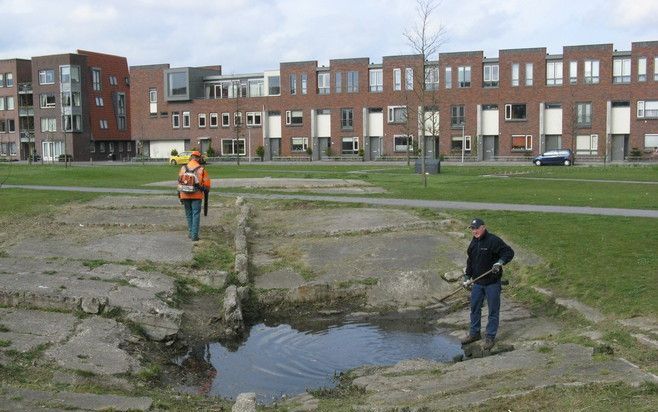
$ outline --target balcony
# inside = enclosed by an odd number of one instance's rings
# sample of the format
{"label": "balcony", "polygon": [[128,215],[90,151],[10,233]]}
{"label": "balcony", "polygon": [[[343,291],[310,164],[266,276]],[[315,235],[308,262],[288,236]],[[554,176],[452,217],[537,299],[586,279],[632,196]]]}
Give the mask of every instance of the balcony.
{"label": "balcony", "polygon": [[31,82],[27,82],[25,83],[19,83],[18,86],[18,93],[21,94],[31,94],[33,93],[32,84]]}

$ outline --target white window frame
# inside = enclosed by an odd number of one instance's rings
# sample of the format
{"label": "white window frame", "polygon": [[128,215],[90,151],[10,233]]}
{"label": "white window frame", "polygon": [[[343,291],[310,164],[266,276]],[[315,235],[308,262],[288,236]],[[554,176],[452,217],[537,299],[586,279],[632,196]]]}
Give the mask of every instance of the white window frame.
{"label": "white window frame", "polygon": [[158,111],[157,106],[157,89],[153,88],[149,88],[149,113],[152,115],[157,114]]}
{"label": "white window frame", "polygon": [[637,81],[640,82],[645,82],[647,79],[647,58],[645,57],[640,57],[638,58],[638,62]]}
{"label": "white window frame", "polygon": [[654,81],[658,81],[658,57],[655,57],[654,60]]}
{"label": "white window frame", "polygon": [[15,109],[14,96],[7,96],[6,99],[6,110],[13,110]]}
{"label": "white window frame", "polygon": [[458,142],[460,143],[458,148],[453,147],[452,143],[451,146],[451,150],[455,150],[459,149],[461,152],[461,147],[463,143],[464,147],[464,151],[466,152],[470,152],[471,150],[471,136],[469,135],[466,135],[462,136],[452,136],[451,142]]}
{"label": "white window frame", "polygon": [[318,94],[322,95],[326,95],[330,94],[330,72],[318,72],[317,77],[318,90]]}
{"label": "white window frame", "polygon": [[289,80],[290,94],[292,95],[296,95],[297,93],[297,77],[296,73],[291,73],[289,76]]}
{"label": "white window frame", "polygon": [[4,81],[5,87],[13,87],[14,82],[13,81],[13,73],[10,72],[5,74],[5,83]]}
{"label": "white window frame", "polygon": [[644,148],[645,150],[649,150],[658,151],[658,134],[645,134],[644,137]]}
{"label": "white window frame", "polygon": [[631,57],[625,57],[623,58],[617,58],[613,59],[613,84],[626,84],[630,83],[631,79]]}
{"label": "white window frame", "polygon": [[560,61],[546,61],[546,85],[551,86],[561,86],[563,83],[563,63],[560,59]]}
{"label": "white window frame", "polygon": [[570,84],[577,84],[578,70],[578,61],[570,61],[569,64],[569,80]]}
{"label": "white window frame", "polygon": [[[577,126],[582,127],[586,127],[592,124],[592,102],[576,102],[576,122]],[[581,107],[583,108],[581,111]]]}
{"label": "white window frame", "polygon": [[56,118],[42,117],[41,120],[41,132],[56,132],[57,130],[56,122]]}
{"label": "white window frame", "polygon": [[[505,104],[505,120],[514,121],[523,121],[527,120],[527,104],[521,103],[517,103],[519,104]],[[523,118],[516,118],[512,117],[513,113],[513,109],[512,111],[513,106],[521,106],[521,105],[525,107],[525,117]]]}
{"label": "white window frame", "polygon": [[[413,152],[414,148],[413,147],[413,135],[401,134],[395,134],[393,137],[393,142],[394,152]],[[400,138],[405,138],[405,142],[407,142],[406,144],[402,145],[403,144],[398,145],[396,141],[396,140]],[[410,141],[408,140],[411,139]]]}
{"label": "white window frame", "polygon": [[472,76],[471,71],[471,66],[459,66],[458,69],[458,85],[457,83],[458,88],[467,88],[471,87]]}
{"label": "white window frame", "polygon": [[498,87],[499,83],[499,64],[485,64],[483,68],[483,77],[484,87]]}
{"label": "white window frame", "polygon": [[179,112],[172,112],[172,128],[180,128],[180,116]]}
{"label": "white window frame", "polygon": [[439,90],[439,68],[437,65],[425,66],[425,91],[434,91]]}
{"label": "white window frame", "polygon": [[[513,134],[511,137],[512,137],[511,142],[511,152],[522,152],[531,151],[532,149],[532,135]],[[514,148],[514,139],[516,138],[525,138],[525,144],[523,148]]]}
{"label": "white window frame", "polygon": [[230,127],[230,113],[226,112],[223,112],[222,115],[222,127]]}
{"label": "white window frame", "polygon": [[188,111],[184,111],[182,114],[182,127],[185,128],[190,128],[191,118],[191,113]]}
{"label": "white window frame", "polygon": [[[236,156],[234,155],[242,156],[246,155],[246,150],[245,139],[221,139],[220,143],[221,151],[222,155],[231,155]],[[225,148],[224,143],[228,141],[232,142],[231,143],[231,153],[226,153],[224,149]],[[236,146],[237,142],[237,149],[243,148],[240,153],[236,153]]]}
{"label": "white window frame", "polygon": [[198,128],[206,128],[207,124],[206,120],[207,120],[206,114],[204,113],[199,113],[198,116]]}
{"label": "white window frame", "polygon": [[452,70],[451,66],[447,66],[446,68],[445,66],[445,73],[444,80],[445,88],[447,89],[451,89],[452,87]]}
{"label": "white window frame", "polygon": [[247,127],[260,127],[262,124],[262,113],[260,112],[246,112]]}
{"label": "white window frame", "polygon": [[[286,125],[291,126],[302,125],[303,123],[303,110],[289,110],[287,111],[286,112]],[[297,121],[293,119],[300,119],[300,121]]]}
{"label": "white window frame", "polygon": [[637,101],[637,118],[648,118],[653,119],[658,118],[658,100],[654,100],[652,101],[649,100],[645,101]]}
{"label": "white window frame", "polygon": [[234,123],[233,121],[234,126],[242,126],[244,125],[243,121],[242,112],[234,112]]}
{"label": "white window frame", "polygon": [[301,93],[302,95],[306,95],[308,91],[308,80],[307,73],[301,73],[300,77],[301,83]]}
{"label": "white window frame", "polygon": [[401,73],[401,69],[399,68],[394,68],[393,71],[393,90],[396,91],[401,91],[402,86]]}
{"label": "white window frame", "polygon": [[[397,124],[405,123],[407,119],[407,105],[398,105],[396,106],[389,106],[387,111],[388,115],[387,120],[388,123],[399,123]],[[400,110],[402,119],[397,120],[395,115]]]}
{"label": "white window frame", "polygon": [[218,113],[210,113],[209,118],[210,118],[209,127],[212,128],[217,128],[219,124],[218,115]]}
{"label": "white window frame", "polygon": [[526,63],[525,68],[526,69],[525,74],[526,78],[525,79],[525,85],[528,86],[533,86],[534,80],[534,64],[532,63]]}
{"label": "white window frame", "polygon": [[378,93],[383,92],[383,69],[379,68],[375,69],[369,69],[369,91]]}
{"label": "white window frame", "polygon": [[292,137],[291,140],[291,152],[296,153],[305,153],[308,147],[308,137]]}
{"label": "white window frame", "polygon": [[511,73],[511,85],[515,87],[520,85],[520,67],[519,63],[514,63],[512,64]]}
{"label": "white window frame", "polygon": [[598,84],[600,80],[600,64],[599,60],[584,60],[584,84]]}
{"label": "white window frame", "polygon": [[581,155],[598,155],[598,134],[592,134],[588,135],[576,135],[576,154]]}
{"label": "white window frame", "polygon": [[99,107],[103,107],[104,105],[104,101],[102,96],[96,96],[95,98],[96,106]]}
{"label": "white window frame", "polygon": [[54,69],[42,69],[44,70],[39,70],[38,74],[39,78],[39,85],[54,84],[55,82],[55,73]]}
{"label": "white window frame", "polygon": [[108,122],[109,121],[103,119],[99,120],[100,129],[106,130],[107,128],[108,130]]}
{"label": "white window frame", "polygon": [[[341,140],[341,154],[358,154],[359,146],[359,138],[357,137],[343,137]],[[352,144],[352,148],[349,151],[343,150],[343,144],[349,142]]]}

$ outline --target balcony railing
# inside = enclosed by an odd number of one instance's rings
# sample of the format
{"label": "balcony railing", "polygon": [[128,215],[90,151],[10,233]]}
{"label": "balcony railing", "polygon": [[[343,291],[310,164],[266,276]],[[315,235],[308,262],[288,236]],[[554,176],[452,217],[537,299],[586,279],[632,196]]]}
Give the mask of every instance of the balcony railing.
{"label": "balcony railing", "polygon": [[27,82],[25,83],[19,83],[18,86],[18,93],[21,94],[29,94],[33,93],[32,84],[31,82]]}

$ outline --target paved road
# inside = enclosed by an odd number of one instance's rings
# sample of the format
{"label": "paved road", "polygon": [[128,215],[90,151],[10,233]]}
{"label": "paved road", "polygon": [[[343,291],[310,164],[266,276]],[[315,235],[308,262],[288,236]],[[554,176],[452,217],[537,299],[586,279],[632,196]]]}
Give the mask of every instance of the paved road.
{"label": "paved road", "polygon": [[[257,194],[222,192],[215,192],[216,195],[231,197],[241,196],[245,198],[260,199],[285,199],[350,203],[357,203],[375,205],[411,207],[419,207],[437,209],[488,210],[579,214],[635,217],[658,218],[658,210],[610,208],[563,206],[519,204],[490,203],[455,201],[425,200],[385,198],[329,196],[323,195],[271,194]],[[108,193],[145,194],[175,195],[175,189],[143,189],[58,186],[26,185],[2,185],[0,188],[11,188],[41,190],[72,191]]]}

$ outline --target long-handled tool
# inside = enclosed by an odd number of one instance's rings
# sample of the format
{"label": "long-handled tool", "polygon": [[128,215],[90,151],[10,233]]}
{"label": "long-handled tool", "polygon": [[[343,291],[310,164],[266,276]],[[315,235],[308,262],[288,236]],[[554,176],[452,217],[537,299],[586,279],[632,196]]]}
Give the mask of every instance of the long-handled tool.
{"label": "long-handled tool", "polygon": [[437,302],[441,302],[450,297],[456,294],[460,291],[466,286],[466,287],[470,285],[487,275],[493,271],[493,266],[491,269],[485,272],[476,278],[472,279],[469,279],[466,284],[459,287],[459,288],[437,300]]}

